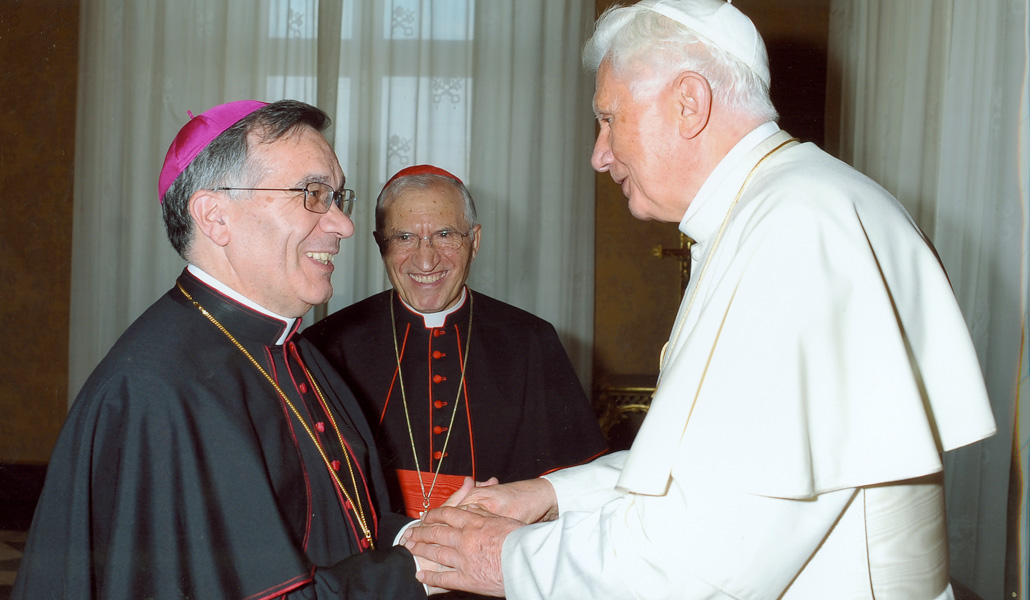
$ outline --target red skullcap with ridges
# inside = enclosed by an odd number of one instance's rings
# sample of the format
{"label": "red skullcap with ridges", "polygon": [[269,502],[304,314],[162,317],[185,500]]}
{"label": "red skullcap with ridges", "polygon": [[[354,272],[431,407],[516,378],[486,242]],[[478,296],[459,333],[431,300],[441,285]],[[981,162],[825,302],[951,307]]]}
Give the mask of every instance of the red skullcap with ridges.
{"label": "red skullcap with ridges", "polygon": [[408,176],[429,174],[443,176],[455,180],[460,184],[464,185],[462,181],[457,177],[449,172],[433,165],[424,164],[408,167],[399,171],[387,181],[383,188],[384,190],[388,187],[395,181],[400,178]]}
{"label": "red skullcap with ridges", "polygon": [[158,181],[159,202],[163,203],[164,195],[182,171],[186,169],[197,155],[221,134],[248,115],[268,104],[264,102],[249,100],[241,100],[218,105],[197,116],[187,111],[190,119],[180,130],[168,149]]}

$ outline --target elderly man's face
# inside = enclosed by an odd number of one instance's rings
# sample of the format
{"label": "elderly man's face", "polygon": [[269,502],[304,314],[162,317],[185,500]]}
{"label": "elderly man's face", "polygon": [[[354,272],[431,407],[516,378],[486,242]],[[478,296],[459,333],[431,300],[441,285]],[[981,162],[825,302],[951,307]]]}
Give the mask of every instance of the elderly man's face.
{"label": "elderly man's face", "polygon": [[683,165],[678,163],[675,145],[679,142],[676,123],[670,112],[675,108],[668,89],[661,90],[655,94],[638,100],[634,98],[626,82],[616,77],[609,62],[604,60],[597,71],[594,107],[599,123],[599,131],[591,160],[593,168],[599,172],[608,172],[627,198],[631,214],[641,220],[681,221],[686,209],[679,182],[682,175]]}
{"label": "elderly man's face", "polygon": [[417,249],[407,251],[387,245],[383,256],[389,279],[403,300],[410,306],[423,313],[439,312],[456,305],[479,246],[480,226],[469,229],[464,214],[464,203],[460,192],[449,186],[440,185],[424,189],[411,189],[394,198],[386,208],[382,238],[388,239],[399,234],[411,234],[423,238],[443,230],[470,234],[455,251],[431,246],[429,239],[423,239]]}
{"label": "elderly man's face", "polygon": [[[334,204],[326,214],[313,213],[303,206],[303,194],[280,191],[254,191],[252,196],[229,202],[232,241],[227,247],[234,280],[230,285],[249,298],[268,309],[287,317],[301,316],[313,306],[327,301],[332,295],[331,276],[334,268],[332,260],[338,252],[340,239],[351,236],[355,230],[352,221]],[[260,166],[262,175],[253,188],[302,188],[310,182],[324,182],[339,190],[344,180],[343,173],[334,152],[321,134],[310,127],[303,126],[272,143],[257,143],[251,139],[250,164]]]}

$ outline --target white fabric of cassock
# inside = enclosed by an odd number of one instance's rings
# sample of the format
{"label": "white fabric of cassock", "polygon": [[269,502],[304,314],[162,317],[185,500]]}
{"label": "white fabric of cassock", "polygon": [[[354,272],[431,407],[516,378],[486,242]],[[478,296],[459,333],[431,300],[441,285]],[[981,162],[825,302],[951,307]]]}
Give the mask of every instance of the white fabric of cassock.
{"label": "white fabric of cassock", "polygon": [[[851,569],[856,555],[847,546],[867,543],[862,513],[868,487],[941,472],[940,453],[992,435],[995,426],[975,353],[948,280],[933,251],[899,203],[874,182],[810,144],[793,144],[771,155],[757,169],[732,212],[721,241],[713,243],[739,190],[759,160],[790,137],[768,122],[741,140],[705,182],[681,223],[681,230],[696,240],[694,275],[685,293],[651,408],[630,451],[547,476],[557,492],[560,519],[512,532],[504,544],[503,562],[507,598],[810,598],[805,581],[835,581],[834,569]],[[841,590],[819,589],[823,598],[871,598],[852,577],[841,577]],[[832,529],[835,557],[812,559]],[[951,589],[928,597],[951,598]]]}

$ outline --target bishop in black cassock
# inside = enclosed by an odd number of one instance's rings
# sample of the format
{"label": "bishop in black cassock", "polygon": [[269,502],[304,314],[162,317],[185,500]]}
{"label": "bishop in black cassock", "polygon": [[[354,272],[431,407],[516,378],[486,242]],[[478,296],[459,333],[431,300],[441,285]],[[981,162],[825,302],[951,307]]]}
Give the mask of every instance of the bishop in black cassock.
{"label": "bishop in black cassock", "polygon": [[[281,343],[286,323],[251,309],[215,291],[186,270],[177,285],[133,323],[87,381],[74,404],[52,456],[45,485],[19,572],[13,597],[26,599],[107,598],[115,599],[246,598],[425,598],[424,588],[414,579],[414,562],[406,549],[392,545],[393,537],[408,520],[386,510],[384,482],[369,430],[350,392],[321,355],[292,329]],[[183,291],[220,322],[275,381],[298,410],[303,423],[249,359],[191,303]],[[369,527],[376,550],[369,547],[352,503],[340,493],[305,427],[310,428]],[[341,447],[333,427],[335,421],[348,448]]]}
{"label": "bishop in black cassock", "polygon": [[426,589],[415,580],[416,563],[409,551],[392,543],[403,524],[411,521],[387,511],[387,491],[371,432],[349,390],[320,353],[298,335],[300,316],[332,295],[332,260],[341,239],[353,235],[353,198],[333,150],[321,133],[330,121],[320,109],[295,101],[239,101],[220,105],[190,119],[172,142],[159,178],[159,195],[170,242],[189,264],[170,291],[140,316],[124,333],[81,389],[57,441],[14,587],[14,599],[178,600],[185,598],[268,599],[272,598],[425,599]]}

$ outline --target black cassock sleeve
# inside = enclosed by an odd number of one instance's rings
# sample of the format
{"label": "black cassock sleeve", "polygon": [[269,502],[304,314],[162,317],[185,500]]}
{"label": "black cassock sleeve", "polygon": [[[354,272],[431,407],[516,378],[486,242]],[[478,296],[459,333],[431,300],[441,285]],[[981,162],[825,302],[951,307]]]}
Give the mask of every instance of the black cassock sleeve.
{"label": "black cassock sleeve", "polygon": [[413,557],[405,547],[396,546],[350,557],[332,566],[316,568],[312,585],[307,585],[288,597],[323,600],[344,598],[365,599],[390,599],[407,600],[426,599],[425,587],[414,578],[415,566]]}

